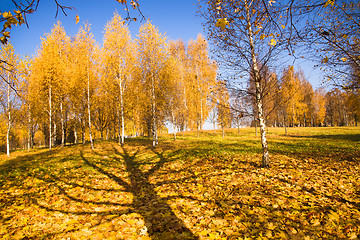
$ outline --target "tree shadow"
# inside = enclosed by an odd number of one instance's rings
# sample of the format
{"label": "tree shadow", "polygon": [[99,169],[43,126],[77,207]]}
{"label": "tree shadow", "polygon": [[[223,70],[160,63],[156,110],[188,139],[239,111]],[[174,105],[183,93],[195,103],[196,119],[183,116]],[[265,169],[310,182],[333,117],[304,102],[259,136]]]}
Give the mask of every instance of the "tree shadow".
{"label": "tree shadow", "polygon": [[302,136],[294,135],[296,136],[290,135],[288,136],[291,137],[301,138],[318,139],[324,139],[324,140],[328,139],[335,140],[339,140],[343,141],[344,140],[348,141],[359,142],[360,140],[360,134],[354,134],[356,133],[350,134],[351,133],[348,133],[344,134],[324,134],[318,135]]}
{"label": "tree shadow", "polygon": [[153,151],[160,160],[156,162],[152,168],[145,172],[140,169],[140,166],[136,159],[138,152],[130,153],[124,148],[122,148],[122,153],[113,146],[112,152],[117,155],[113,155],[112,159],[119,163],[125,164],[126,171],[128,175],[129,182],[111,173],[98,164],[92,162],[89,159],[85,158],[82,152],[80,154],[83,161],[97,171],[107,176],[125,189],[125,190],[133,195],[133,200],[129,207],[132,212],[140,214],[144,218],[145,226],[143,233],[147,232],[150,237],[154,239],[199,239],[187,228],[182,220],[178,218],[166,201],[158,195],[155,189],[156,185],[151,184],[149,180],[153,173],[159,170],[168,160],[163,155],[163,153]]}

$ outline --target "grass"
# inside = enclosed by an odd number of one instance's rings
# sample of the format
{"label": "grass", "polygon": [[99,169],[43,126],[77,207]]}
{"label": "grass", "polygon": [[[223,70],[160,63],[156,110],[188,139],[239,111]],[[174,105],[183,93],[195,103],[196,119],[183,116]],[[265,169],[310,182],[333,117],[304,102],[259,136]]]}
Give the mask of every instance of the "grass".
{"label": "grass", "polygon": [[220,132],[204,131],[196,139],[196,132],[179,134],[177,141],[173,141],[170,135],[162,135],[158,148],[150,148],[151,143],[145,139],[128,139],[124,148],[111,141],[95,142],[95,150],[90,150],[89,145],[74,145],[49,152],[45,149],[13,152],[11,160],[4,155],[0,156],[0,238],[7,239],[254,239],[355,239],[360,237],[360,128],[351,127],[335,128],[288,128],[288,135],[284,135],[284,129],[269,128],[270,169],[260,168],[261,156],[260,137],[254,135],[254,129],[242,129],[239,135],[236,130],[227,131],[227,135],[223,140]]}

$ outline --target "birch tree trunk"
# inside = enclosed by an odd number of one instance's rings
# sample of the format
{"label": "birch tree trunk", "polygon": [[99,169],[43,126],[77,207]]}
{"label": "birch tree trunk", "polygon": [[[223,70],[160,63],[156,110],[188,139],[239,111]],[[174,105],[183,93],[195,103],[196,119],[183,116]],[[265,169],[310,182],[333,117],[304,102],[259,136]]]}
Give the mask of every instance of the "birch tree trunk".
{"label": "birch tree trunk", "polygon": [[64,121],[63,106],[63,100],[61,100],[60,105],[60,111],[61,129],[62,133],[61,140],[61,146],[64,146],[65,144],[65,134]]}
{"label": "birch tree trunk", "polygon": [[91,145],[91,149],[94,149],[94,146],[92,136],[91,127],[92,129],[91,121],[91,117],[90,100],[90,63],[88,66],[88,71],[87,75],[88,79],[87,84],[87,99],[88,115],[89,132],[90,141]]}
{"label": "birch tree trunk", "polygon": [[119,77],[119,86],[120,90],[119,88],[120,94],[120,107],[121,123],[121,146],[125,145],[124,144],[124,113],[123,95],[123,87],[121,77]]}
{"label": "birch tree trunk", "polygon": [[[6,139],[7,137],[7,157],[10,157],[10,138],[11,122],[11,114],[10,97],[10,85],[8,82],[7,95],[7,105],[8,121],[8,125]],[[8,78],[9,80],[9,76],[8,74]]]}
{"label": "birch tree trunk", "polygon": [[199,127],[200,123],[199,125],[199,118],[197,121],[197,138],[199,138],[199,131],[200,125]]}
{"label": "birch tree trunk", "polygon": [[77,144],[78,143],[77,128],[76,129],[77,123],[77,116],[75,116],[74,129],[74,144]]}
{"label": "birch tree trunk", "polygon": [[173,127],[173,131],[174,141],[176,141],[176,127],[174,115],[175,114],[171,113]]}
{"label": "birch tree trunk", "polygon": [[52,139],[53,135],[52,134],[52,88],[50,83],[49,88],[49,149],[51,152],[52,144]]}
{"label": "birch tree trunk", "polygon": [[154,77],[152,74],[152,82],[151,80],[152,87],[152,123],[153,141],[153,147],[154,147],[158,144],[157,135],[157,131],[156,114],[156,103],[155,88]]}
{"label": "birch tree trunk", "polygon": [[249,42],[250,46],[252,60],[252,64],[254,76],[255,85],[256,99],[256,104],[258,112],[258,117],[260,125],[261,140],[263,152],[262,161],[262,166],[265,167],[269,167],[269,156],[267,140],[266,133],[266,127],[264,119],[263,111],[263,107],[261,99],[261,92],[260,79],[261,79],[258,67],[258,65],[255,52],[255,47],[253,39],[253,34],[251,26],[250,15],[250,11],[249,4],[247,0],[244,0],[246,15]]}
{"label": "birch tree trunk", "polygon": [[53,125],[53,130],[54,128],[52,135],[53,139],[52,141],[53,147],[55,145],[56,141],[57,127],[56,118]]}
{"label": "birch tree trunk", "polygon": [[29,103],[28,106],[28,152],[32,147],[32,133],[31,118],[31,108]]}
{"label": "birch tree trunk", "polygon": [[240,126],[239,117],[236,118],[237,124],[238,135],[239,133],[240,135]]}
{"label": "birch tree trunk", "polygon": [[85,137],[86,133],[86,111],[87,110],[83,109],[83,115],[80,120],[81,121],[82,135],[82,144],[85,144],[86,142],[86,135]]}
{"label": "birch tree trunk", "polygon": [[116,108],[117,120],[117,125],[118,139],[118,143],[121,144],[121,129],[120,114],[120,110],[118,104],[116,104]]}

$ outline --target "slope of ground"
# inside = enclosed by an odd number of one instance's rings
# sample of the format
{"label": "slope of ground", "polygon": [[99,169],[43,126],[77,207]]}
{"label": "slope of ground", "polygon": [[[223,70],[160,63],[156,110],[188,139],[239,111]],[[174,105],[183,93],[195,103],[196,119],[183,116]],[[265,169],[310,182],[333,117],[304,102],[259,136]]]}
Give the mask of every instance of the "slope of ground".
{"label": "slope of ground", "polygon": [[95,142],[95,150],[90,150],[88,145],[69,146],[49,152],[45,149],[15,152],[10,160],[1,155],[0,166],[0,238],[5,239],[254,239],[355,239],[360,237],[360,128],[291,128],[287,136],[283,135],[284,129],[268,129],[271,162],[271,169],[259,168],[261,160],[261,148],[259,136],[255,136],[253,129],[241,129],[240,135],[235,131],[228,131],[224,140],[219,133],[202,132],[200,138],[190,133],[179,136],[176,142],[163,135],[157,148],[151,148],[147,139],[128,139],[124,149],[115,142]]}

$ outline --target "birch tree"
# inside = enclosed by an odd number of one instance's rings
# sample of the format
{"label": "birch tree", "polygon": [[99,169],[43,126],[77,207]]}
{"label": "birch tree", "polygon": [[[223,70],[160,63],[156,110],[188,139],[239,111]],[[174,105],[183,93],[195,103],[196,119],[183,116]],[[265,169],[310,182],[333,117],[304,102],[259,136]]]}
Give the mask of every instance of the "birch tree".
{"label": "birch tree", "polygon": [[117,107],[119,127],[119,142],[122,146],[124,144],[125,130],[125,107],[126,105],[124,96],[127,89],[127,86],[132,76],[132,70],[134,58],[134,48],[132,47],[133,43],[131,39],[130,32],[125,23],[119,15],[115,13],[111,21],[108,22],[105,29],[103,53],[105,68],[104,72],[106,78],[113,82],[117,87],[117,101],[118,99]]}
{"label": "birch tree", "polygon": [[140,81],[147,99],[147,109],[149,109],[150,114],[151,134],[153,139],[151,144],[155,147],[158,143],[158,123],[162,121],[160,117],[160,109],[159,107],[160,101],[157,100],[165,93],[161,90],[161,83],[160,74],[163,69],[167,54],[166,38],[163,34],[159,33],[158,29],[149,21],[140,27],[140,29],[137,42],[138,46],[137,62],[140,75]]}
{"label": "birch tree", "polygon": [[172,112],[171,117],[171,121],[174,126],[174,139],[176,139],[176,127],[181,130],[185,130],[188,125],[188,112],[189,110],[188,105],[189,99],[188,95],[190,91],[189,90],[190,85],[189,84],[188,78],[190,70],[186,46],[184,42],[180,40],[176,41],[169,41],[169,50],[170,54],[173,58],[176,63],[175,69],[173,69],[175,72],[174,79],[176,87],[174,88],[175,92],[172,97],[173,101],[171,105]]}
{"label": "birch tree", "polygon": [[3,45],[0,52],[0,57],[6,61],[6,63],[0,63],[1,65],[0,71],[1,77],[4,81],[1,81],[1,89],[2,95],[5,98],[1,100],[6,117],[7,128],[6,133],[6,152],[8,157],[10,157],[10,134],[13,121],[14,117],[13,116],[14,106],[16,102],[17,95],[14,93],[13,89],[17,89],[19,85],[18,78],[18,70],[17,70],[19,63],[19,57],[15,54],[13,46],[9,42],[7,45]]}
{"label": "birch tree", "polygon": [[34,145],[34,136],[36,128],[36,123],[34,120],[34,104],[30,96],[30,82],[31,70],[30,72],[32,60],[28,57],[26,57],[20,60],[19,75],[21,83],[20,90],[20,94],[22,102],[23,102],[22,107],[24,108],[23,111],[27,116],[26,117],[27,126],[28,134],[27,146],[28,150],[32,149]]}
{"label": "birch tree", "polygon": [[230,99],[228,90],[226,87],[226,82],[220,81],[219,80],[216,90],[216,98],[217,117],[217,121],[221,128],[222,132],[222,138],[226,137],[225,136],[225,128],[231,126],[231,117],[230,104],[229,99]]}
{"label": "birch tree", "polygon": [[38,103],[38,107],[43,106],[43,109],[47,109],[46,111],[48,115],[48,127],[49,137],[48,142],[50,151],[53,146],[56,134],[56,122],[54,125],[54,113],[59,109],[59,99],[62,86],[64,82],[65,67],[63,63],[65,45],[69,39],[66,35],[64,28],[61,25],[59,21],[51,31],[51,33],[44,35],[46,36],[42,40],[41,46],[37,54],[34,59],[31,70],[31,78],[30,89],[33,99]]}
{"label": "birch tree", "polygon": [[73,69],[72,74],[72,94],[73,92],[72,101],[74,105],[80,108],[80,114],[82,115],[83,137],[83,143],[85,143],[85,123],[87,122],[91,147],[94,148],[93,142],[92,129],[92,122],[91,118],[92,114],[91,110],[93,94],[95,90],[95,83],[97,79],[95,64],[95,41],[93,40],[93,36],[90,31],[90,25],[86,24],[85,26],[80,28],[72,43],[72,47],[73,51],[72,60]]}
{"label": "birch tree", "polygon": [[197,130],[197,134],[199,137],[199,131],[202,130],[202,127],[209,114],[211,107],[211,103],[207,100],[210,93],[214,88],[216,84],[217,67],[214,61],[209,58],[208,49],[208,44],[202,35],[198,35],[197,39],[189,42],[188,47],[188,53],[189,61],[191,72],[189,78],[190,83],[192,92],[191,93],[191,104],[192,104],[190,116],[195,124]]}
{"label": "birch tree", "polygon": [[281,81],[281,92],[282,98],[284,102],[283,106],[284,110],[284,121],[285,127],[290,126],[299,126],[301,122],[301,118],[305,111],[306,105],[303,100],[303,95],[301,91],[301,82],[300,78],[299,73],[294,71],[294,66],[288,66],[284,71]]}
{"label": "birch tree", "polygon": [[[279,52],[277,50],[280,45],[281,30],[286,24],[284,19],[280,18],[281,14],[276,12],[277,10],[273,1],[251,1],[245,0],[241,1],[223,0],[211,0],[202,2],[200,14],[204,19],[204,23],[209,39],[213,42],[214,46],[217,51],[215,55],[220,64],[228,69],[228,75],[232,75],[232,79],[250,78],[254,80],[257,117],[260,124],[262,151],[262,167],[269,167],[269,156],[266,132],[266,126],[262,101],[261,90],[261,84],[262,80],[260,72],[262,66],[269,65],[270,60]],[[241,83],[237,83],[237,87],[244,88]]]}

